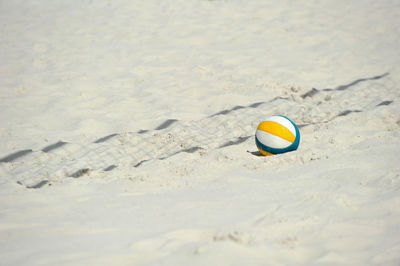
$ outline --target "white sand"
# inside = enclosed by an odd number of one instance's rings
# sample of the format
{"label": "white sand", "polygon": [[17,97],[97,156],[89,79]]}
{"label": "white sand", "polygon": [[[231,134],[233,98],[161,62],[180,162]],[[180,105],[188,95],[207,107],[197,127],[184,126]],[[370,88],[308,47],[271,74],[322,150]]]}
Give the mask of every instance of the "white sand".
{"label": "white sand", "polygon": [[[229,0],[225,1],[178,0],[172,1],[1,1],[0,9],[0,265],[377,265],[400,265],[400,54],[400,7],[398,1],[270,1]],[[298,151],[272,157],[255,156],[254,132],[258,122],[274,114],[286,115],[301,127],[301,142]]]}

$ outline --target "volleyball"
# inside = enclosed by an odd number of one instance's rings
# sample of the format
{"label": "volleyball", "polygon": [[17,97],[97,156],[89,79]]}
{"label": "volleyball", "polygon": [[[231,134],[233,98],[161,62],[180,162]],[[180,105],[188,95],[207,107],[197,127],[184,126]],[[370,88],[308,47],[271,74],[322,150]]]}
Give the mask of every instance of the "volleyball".
{"label": "volleyball", "polygon": [[284,116],[276,115],[277,116],[272,116],[259,124],[256,131],[255,138],[256,145],[261,154],[265,156],[284,153],[296,150],[298,148],[300,141],[300,133],[298,127],[288,118]]}

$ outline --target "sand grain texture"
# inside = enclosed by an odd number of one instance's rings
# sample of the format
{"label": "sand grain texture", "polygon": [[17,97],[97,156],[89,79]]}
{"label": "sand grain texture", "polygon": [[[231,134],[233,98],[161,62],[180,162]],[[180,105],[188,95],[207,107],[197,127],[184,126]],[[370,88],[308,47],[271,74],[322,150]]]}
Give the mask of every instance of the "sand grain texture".
{"label": "sand grain texture", "polygon": [[[0,3],[0,191],[0,264],[9,265],[399,265],[400,261],[400,55],[399,4],[395,1],[327,1],[315,3],[228,0],[224,1],[111,1],[12,1]],[[259,122],[275,113],[287,116],[299,126],[302,140],[297,151],[270,157],[259,156],[254,141],[254,133]]]}

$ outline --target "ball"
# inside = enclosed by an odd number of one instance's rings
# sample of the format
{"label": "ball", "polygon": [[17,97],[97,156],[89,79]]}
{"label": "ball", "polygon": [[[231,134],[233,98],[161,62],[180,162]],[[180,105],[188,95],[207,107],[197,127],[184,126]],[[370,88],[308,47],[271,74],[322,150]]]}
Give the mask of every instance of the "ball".
{"label": "ball", "polygon": [[296,150],[298,148],[300,141],[300,133],[298,127],[288,118],[284,116],[276,115],[277,116],[272,116],[265,121],[261,122],[258,126],[255,135],[255,139],[256,145],[261,154],[265,156],[284,153]]}

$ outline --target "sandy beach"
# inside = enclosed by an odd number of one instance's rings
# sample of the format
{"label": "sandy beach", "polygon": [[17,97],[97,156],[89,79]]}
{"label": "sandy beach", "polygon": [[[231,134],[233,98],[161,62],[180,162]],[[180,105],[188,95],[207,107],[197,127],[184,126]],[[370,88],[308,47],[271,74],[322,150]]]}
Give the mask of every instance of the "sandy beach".
{"label": "sandy beach", "polygon": [[[400,19],[399,1],[260,1],[227,0],[107,1],[14,1],[0,2],[0,226],[0,265],[400,265]],[[285,115],[299,126],[301,138],[298,150],[274,156],[259,156],[254,139],[257,124],[273,115]]]}

